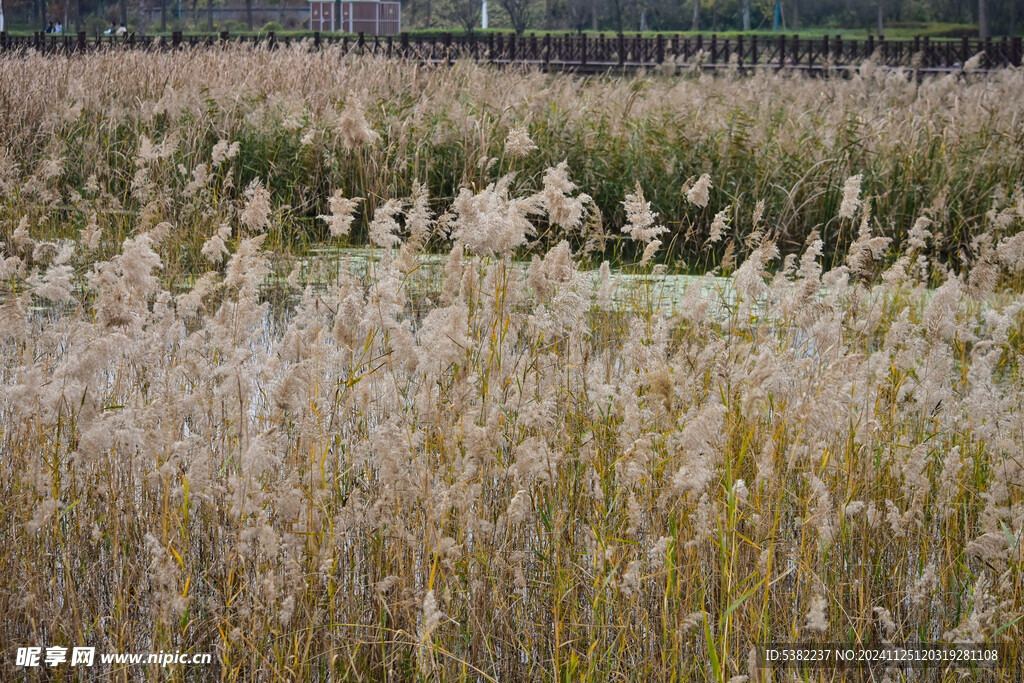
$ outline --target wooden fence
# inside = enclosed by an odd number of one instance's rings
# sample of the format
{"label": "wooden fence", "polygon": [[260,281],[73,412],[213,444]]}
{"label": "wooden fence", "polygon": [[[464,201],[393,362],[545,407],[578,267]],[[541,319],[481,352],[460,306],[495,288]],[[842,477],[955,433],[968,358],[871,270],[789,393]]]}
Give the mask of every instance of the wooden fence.
{"label": "wooden fence", "polygon": [[462,58],[501,64],[531,64],[547,69],[598,72],[614,69],[652,68],[667,63],[711,69],[789,68],[815,72],[853,69],[872,56],[880,66],[909,68],[924,72],[958,72],[969,59],[981,53],[980,69],[1021,66],[1023,54],[1021,38],[932,40],[925,36],[896,42],[874,37],[847,41],[840,36],[815,38],[781,35],[772,38],[663,35],[651,36],[564,34],[524,35],[507,34],[419,36],[355,37],[315,33],[304,39],[277,38],[273,32],[253,37],[231,37],[226,31],[216,35],[184,35],[178,31],[169,37],[137,36],[133,33],[123,37],[99,36],[91,40],[85,34],[56,36],[38,33],[33,36],[0,35],[0,51],[34,50],[46,53],[77,53],[102,49],[171,49],[189,46],[212,46],[232,42],[270,49],[301,42],[314,49],[338,43],[347,51],[408,58],[429,63],[449,63]]}

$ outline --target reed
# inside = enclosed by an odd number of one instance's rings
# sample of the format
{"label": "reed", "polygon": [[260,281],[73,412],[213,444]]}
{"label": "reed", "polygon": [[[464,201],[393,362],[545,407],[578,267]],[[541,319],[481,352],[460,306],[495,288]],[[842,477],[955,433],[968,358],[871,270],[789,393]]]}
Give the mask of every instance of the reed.
{"label": "reed", "polygon": [[[899,247],[909,226],[926,209],[934,209],[935,249],[957,269],[969,263],[972,229],[985,224],[998,197],[1011,193],[1024,170],[1024,145],[1018,112],[1024,107],[1020,72],[1009,70],[987,77],[966,73],[914,82],[909,72],[881,70],[868,61],[852,79],[804,79],[782,72],[738,78],[670,74],[672,68],[628,78],[556,76],[515,68],[497,70],[468,61],[449,68],[344,54],[337,47],[314,51],[302,44],[268,53],[241,46],[168,52],[111,52],[71,57],[5,55],[0,62],[5,91],[0,96],[0,155],[4,236],[27,214],[53,237],[76,235],[94,212],[117,243],[134,228],[133,216],[169,221],[180,233],[172,241],[192,258],[255,179],[269,189],[278,219],[272,239],[297,249],[324,236],[315,221],[336,189],[365,198],[371,209],[386,198],[409,195],[414,181],[426,185],[436,213],[445,211],[461,187],[482,187],[515,170],[517,187],[537,187],[545,171],[566,160],[576,183],[590,191],[605,222],[618,228],[626,220],[620,201],[639,181],[674,238],[675,256],[693,262],[702,255],[681,237],[695,233],[703,243],[717,214],[729,210],[734,237],[748,230],[756,199],[776,221],[781,252],[797,253],[815,228],[822,234],[828,259],[841,258],[855,237],[837,218],[845,178],[858,174],[888,237]],[[524,158],[505,152],[504,139],[514,128],[524,130],[540,149]],[[708,200],[699,212],[681,192],[706,173],[715,180]],[[233,155],[214,165],[214,147],[231,142]],[[367,224],[360,219],[355,230],[365,238]]]}
{"label": "reed", "polygon": [[[1024,487],[1021,350],[1024,201],[1017,170],[1019,73],[915,84],[870,70],[848,82],[789,78],[584,80],[463,65],[444,70],[297,50],[225,51],[103,54],[74,59],[2,58],[0,81],[16,85],[0,99],[0,298],[0,643],[97,647],[102,652],[212,652],[210,667],[59,669],[56,677],[276,680],[785,680],[757,667],[757,648],[766,643],[983,642],[1005,648],[997,675],[1010,680],[1022,666]],[[877,669],[877,678],[953,681],[985,672],[934,667],[924,672]],[[682,253],[703,275],[671,295]],[[848,680],[849,670],[818,670],[807,680]],[[25,676],[4,654],[4,678]]]}

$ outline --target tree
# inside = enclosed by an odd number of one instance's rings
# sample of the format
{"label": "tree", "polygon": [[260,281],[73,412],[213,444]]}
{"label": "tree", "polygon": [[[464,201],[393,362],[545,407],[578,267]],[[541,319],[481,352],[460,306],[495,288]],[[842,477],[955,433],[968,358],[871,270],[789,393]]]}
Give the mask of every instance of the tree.
{"label": "tree", "polygon": [[472,31],[480,23],[482,8],[480,0],[451,0],[450,7],[447,18],[451,21],[460,25],[468,31]]}
{"label": "tree", "polygon": [[985,40],[991,37],[991,30],[990,26],[988,0],[978,0],[978,12],[979,38]]}
{"label": "tree", "polygon": [[247,23],[250,31],[252,31],[254,26],[253,19],[253,7],[252,0],[246,0],[245,7],[246,5],[246,13]]}
{"label": "tree", "polygon": [[592,19],[594,0],[566,0],[566,17],[569,27],[578,31],[582,31]]}
{"label": "tree", "polygon": [[631,0],[609,0],[611,8],[616,31],[621,34],[624,30],[624,21],[623,17],[625,8],[624,5]]}
{"label": "tree", "polygon": [[691,31],[699,31],[700,21],[700,0],[693,0],[693,9],[692,22]]}
{"label": "tree", "polygon": [[751,19],[750,0],[743,0],[742,9],[743,31],[751,31]]}
{"label": "tree", "polygon": [[508,14],[513,27],[517,34],[522,34],[526,29],[529,19],[531,0],[500,0],[501,6],[505,9]]}

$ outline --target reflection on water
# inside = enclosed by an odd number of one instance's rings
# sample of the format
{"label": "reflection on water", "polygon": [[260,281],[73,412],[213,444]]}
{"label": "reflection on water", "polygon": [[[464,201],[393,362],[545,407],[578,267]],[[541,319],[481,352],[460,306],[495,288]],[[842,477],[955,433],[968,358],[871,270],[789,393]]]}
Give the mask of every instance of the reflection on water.
{"label": "reflection on water", "polygon": [[[674,312],[688,289],[694,285],[701,286],[701,297],[711,302],[710,312],[713,316],[723,312],[736,302],[735,291],[730,277],[696,275],[689,273],[664,271],[657,274],[632,272],[620,268],[612,270],[614,305],[632,307],[639,304],[654,310]],[[365,247],[325,247],[310,250],[307,256],[297,261],[300,274],[298,281],[309,287],[325,289],[342,275],[353,277],[368,285],[373,269],[385,261],[399,258],[399,252]],[[428,308],[435,302],[443,284],[445,267],[449,254],[416,254],[416,266],[407,274],[403,283],[407,295],[416,310]],[[264,295],[286,318],[302,294],[286,283],[284,276],[267,277],[263,289]],[[601,283],[600,271],[596,266],[579,271],[593,279],[595,292]],[[530,266],[529,260],[512,261],[512,268],[521,277]]]}
{"label": "reflection on water", "polygon": [[[264,278],[260,288],[261,300],[268,304],[264,321],[264,342],[277,338],[288,325],[305,288],[326,293],[329,287],[347,278],[352,278],[368,287],[377,279],[374,271],[400,258],[399,251],[365,247],[324,247],[311,249],[303,258],[280,257],[268,254],[274,272]],[[707,316],[728,326],[739,321],[728,321],[737,311],[737,293],[733,277],[669,271],[662,266],[641,273],[628,266],[611,270],[612,306],[624,310],[658,312],[671,314],[687,312],[680,309],[698,300],[708,303]],[[448,254],[418,253],[403,272],[402,286],[407,302],[406,313],[414,323],[426,312],[436,305],[443,285]],[[30,308],[33,325],[51,325],[79,313],[92,316],[87,306],[89,293],[79,290],[79,302],[57,304],[35,305]],[[742,315],[749,321],[771,322],[763,319],[765,301],[746,301]],[[598,267],[587,267],[578,272],[591,279],[595,293],[602,287],[602,278]],[[190,276],[172,284],[172,293],[179,294],[190,290],[199,276]],[[867,290],[866,306],[884,305],[881,287]],[[530,261],[512,261],[513,276],[524,280]],[[916,305],[924,305],[931,297],[933,290],[925,290]],[[820,301],[830,289],[826,285],[814,297]],[[687,303],[687,293],[694,287],[700,287],[699,296],[692,292]],[[486,267],[498,262],[492,260],[483,262]]]}

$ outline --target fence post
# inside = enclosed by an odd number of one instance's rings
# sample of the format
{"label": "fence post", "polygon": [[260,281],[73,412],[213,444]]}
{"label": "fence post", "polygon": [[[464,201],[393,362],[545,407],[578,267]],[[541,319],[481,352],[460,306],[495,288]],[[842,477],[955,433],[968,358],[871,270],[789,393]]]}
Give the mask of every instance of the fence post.
{"label": "fence post", "polygon": [[620,32],[617,38],[618,66],[623,67],[625,63],[625,43],[624,34]]}
{"label": "fence post", "polygon": [[718,55],[717,38],[717,34],[712,33],[711,37],[710,48],[710,57],[709,64],[714,65],[718,63]]}
{"label": "fence post", "polygon": [[222,30],[219,37],[221,42],[222,43],[226,43],[230,40],[229,31],[225,30]]}
{"label": "fence post", "polygon": [[1022,58],[1024,58],[1022,47],[1022,38],[1019,36],[1015,36],[1012,40],[1012,54],[1011,58],[1013,65],[1018,67],[1022,66]]}
{"label": "fence post", "polygon": [[172,31],[172,46],[175,50],[180,47],[182,39],[182,31]]}
{"label": "fence post", "polygon": [[779,35],[778,52],[778,68],[780,69],[784,68],[785,64],[786,42],[784,33]]}
{"label": "fence post", "polygon": [[544,63],[545,69],[548,69],[550,65],[551,45],[551,36],[550,32],[545,34],[543,43],[544,57]]}
{"label": "fence post", "polygon": [[757,34],[751,35],[750,56],[749,62],[755,67],[757,66],[759,61],[758,49],[758,45]]}
{"label": "fence post", "polygon": [[843,44],[841,34],[836,34],[834,43],[833,52],[835,56],[835,63],[837,67],[843,64]]}
{"label": "fence post", "polygon": [[664,61],[665,53],[663,36],[659,33],[656,37],[655,56],[655,60],[657,64],[662,64]]}
{"label": "fence post", "polygon": [[85,52],[87,48],[87,39],[85,31],[79,31],[77,37],[77,51],[81,52]]}
{"label": "fence post", "polygon": [[582,66],[586,65],[587,61],[587,39],[586,34],[581,34],[580,39],[580,65]]}

